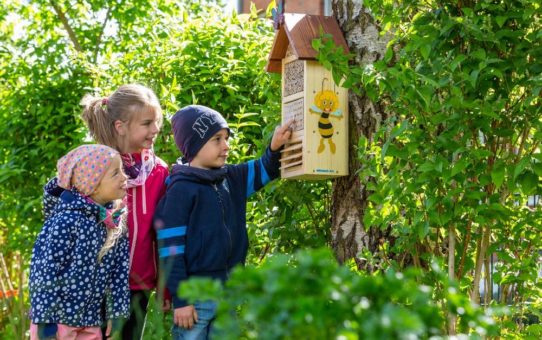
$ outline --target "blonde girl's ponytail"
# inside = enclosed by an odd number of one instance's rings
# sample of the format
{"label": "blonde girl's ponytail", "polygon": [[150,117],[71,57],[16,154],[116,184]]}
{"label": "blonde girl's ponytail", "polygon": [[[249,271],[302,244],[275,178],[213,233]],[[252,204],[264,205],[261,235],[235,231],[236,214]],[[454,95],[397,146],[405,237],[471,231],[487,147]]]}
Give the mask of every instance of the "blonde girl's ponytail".
{"label": "blonde girl's ponytail", "polygon": [[[125,210],[119,218],[119,222],[117,228],[106,228],[107,233],[105,242],[98,254],[98,263],[100,263],[102,259],[107,253],[108,251],[116,245],[118,240],[126,234],[127,230],[127,214]],[[119,207],[114,211],[121,211],[123,207]]]}
{"label": "blonde girl's ponytail", "polygon": [[87,126],[92,137],[96,142],[118,149],[117,138],[114,128],[115,117],[108,112],[109,100],[107,97],[97,97],[90,95],[85,95],[80,103],[83,107],[81,117]]}

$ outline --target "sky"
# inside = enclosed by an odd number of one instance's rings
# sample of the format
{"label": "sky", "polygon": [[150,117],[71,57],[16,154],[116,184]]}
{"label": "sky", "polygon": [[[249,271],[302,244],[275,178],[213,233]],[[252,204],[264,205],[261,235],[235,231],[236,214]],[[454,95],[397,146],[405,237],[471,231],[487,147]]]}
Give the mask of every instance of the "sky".
{"label": "sky", "polygon": [[237,0],[226,0],[226,9],[225,7],[226,13],[232,12],[230,11],[236,8],[236,6]]}

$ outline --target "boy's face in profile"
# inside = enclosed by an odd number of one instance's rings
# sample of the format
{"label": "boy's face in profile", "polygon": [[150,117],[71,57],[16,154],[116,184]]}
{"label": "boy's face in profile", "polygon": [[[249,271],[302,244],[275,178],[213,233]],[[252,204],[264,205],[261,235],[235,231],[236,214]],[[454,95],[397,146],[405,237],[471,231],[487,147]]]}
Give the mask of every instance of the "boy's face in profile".
{"label": "boy's face in profile", "polygon": [[229,144],[228,140],[229,136],[228,130],[224,128],[211,137],[204,145],[190,163],[190,166],[205,169],[219,168],[225,165],[228,156]]}

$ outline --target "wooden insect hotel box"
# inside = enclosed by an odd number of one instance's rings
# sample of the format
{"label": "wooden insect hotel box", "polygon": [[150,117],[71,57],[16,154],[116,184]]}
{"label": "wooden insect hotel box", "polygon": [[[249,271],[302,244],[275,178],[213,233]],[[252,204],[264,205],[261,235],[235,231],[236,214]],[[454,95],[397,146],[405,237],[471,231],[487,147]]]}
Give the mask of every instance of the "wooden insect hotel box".
{"label": "wooden insect hotel box", "polygon": [[332,17],[302,14],[284,13],[277,28],[271,52],[268,59],[267,72],[282,73],[282,118],[283,124],[293,118],[295,122],[291,139],[282,150],[281,161],[281,177],[289,179],[324,179],[348,175],[348,94],[347,89],[340,87],[334,83],[331,72],[323,67],[316,59],[317,52],[312,48],[312,40],[321,37],[321,32],[331,34],[337,46],[342,46],[343,50],[348,54],[348,47],[336,20]]}

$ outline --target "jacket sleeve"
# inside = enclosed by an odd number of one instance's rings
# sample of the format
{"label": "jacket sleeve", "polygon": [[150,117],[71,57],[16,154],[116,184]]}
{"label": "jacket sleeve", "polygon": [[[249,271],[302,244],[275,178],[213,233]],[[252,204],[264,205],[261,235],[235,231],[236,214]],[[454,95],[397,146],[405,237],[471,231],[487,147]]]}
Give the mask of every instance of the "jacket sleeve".
{"label": "jacket sleeve", "polygon": [[[67,265],[67,258],[66,254],[73,252],[75,244],[73,236],[78,225],[81,225],[81,217],[77,215],[70,215],[61,213],[46,222],[36,242],[31,262],[29,289],[31,301],[31,316],[34,323],[44,322],[50,318],[57,302],[62,285],[60,279],[59,274]],[[75,220],[75,222],[69,223],[65,222]]]}
{"label": "jacket sleeve", "polygon": [[[159,275],[157,283],[157,291],[158,297],[164,301],[171,301],[172,297],[170,291],[165,285],[164,279],[163,275]],[[167,187],[166,182],[168,179],[169,171],[167,165],[164,161],[157,157],[158,160],[161,167],[162,173],[162,183],[160,192],[158,198],[158,200],[164,196],[166,192]],[[158,273],[161,273],[160,263],[156,263]],[[155,259],[158,258],[158,249],[154,249],[155,255]],[[158,242],[155,243],[157,248]],[[153,240],[156,241],[156,238]]]}
{"label": "jacket sleeve", "polygon": [[188,278],[185,256],[186,237],[193,199],[184,189],[183,183],[173,182],[167,190],[165,194],[158,203],[154,217],[154,227],[157,233],[160,275],[165,279],[165,286],[172,296],[172,300],[174,308],[178,308],[188,305],[187,301],[180,298],[177,293],[178,287],[180,283]]}
{"label": "jacket sleeve", "polygon": [[270,147],[268,147],[261,158],[249,161],[245,163],[234,165],[230,167],[233,180],[243,188],[245,188],[244,193],[246,198],[250,197],[254,193],[262,188],[267,184],[280,175],[280,150],[272,152]]}
{"label": "jacket sleeve", "polygon": [[115,247],[115,256],[113,257],[114,261],[109,290],[107,305],[107,312],[106,319],[108,320],[123,317],[128,317],[129,313],[130,295],[128,279],[129,267],[129,257],[128,240],[126,235],[123,235],[118,241],[117,245]]}

